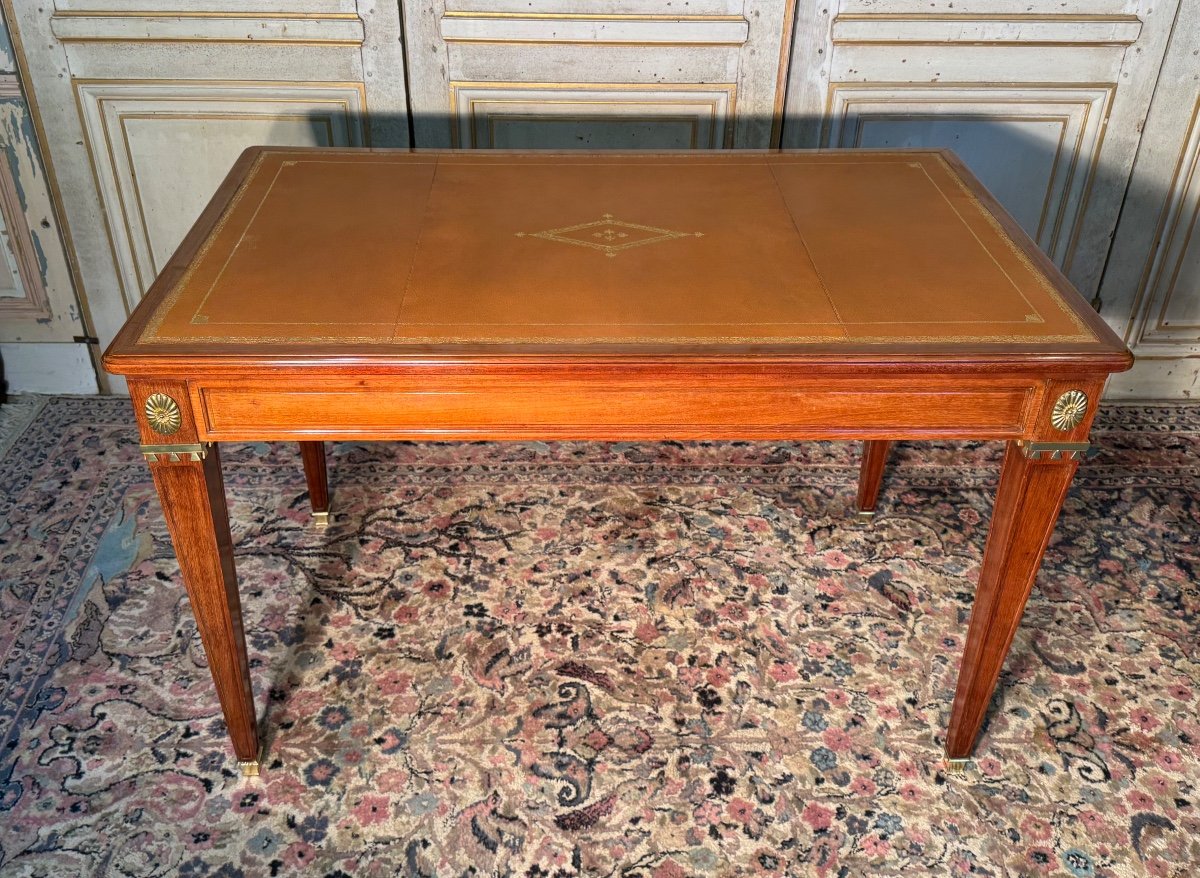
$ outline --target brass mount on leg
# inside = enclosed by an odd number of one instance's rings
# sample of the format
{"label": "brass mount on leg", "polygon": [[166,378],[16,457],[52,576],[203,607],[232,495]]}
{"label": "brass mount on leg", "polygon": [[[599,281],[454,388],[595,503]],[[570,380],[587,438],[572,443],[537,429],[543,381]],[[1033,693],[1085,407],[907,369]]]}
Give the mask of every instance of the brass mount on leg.
{"label": "brass mount on leg", "polygon": [[140,445],[140,450],[148,462],[177,462],[200,461],[205,459],[210,443],[197,444]]}
{"label": "brass mount on leg", "polygon": [[872,524],[877,513],[873,510],[859,510],[856,514],[856,518],[861,524],[866,525]]}
{"label": "brass mount on leg", "polygon": [[265,747],[261,747],[257,757],[252,760],[239,760],[238,764],[241,774],[245,777],[256,777],[260,776],[261,763],[264,757]]}
{"label": "brass mount on leg", "polygon": [[330,513],[327,509],[326,511],[316,512],[312,512],[314,527],[319,530],[324,530],[330,525]]}
{"label": "brass mount on leg", "polygon": [[966,771],[971,760],[968,758],[952,758],[947,756],[945,761],[947,773],[962,773]]}
{"label": "brass mount on leg", "polygon": [[1086,456],[1090,446],[1090,442],[1052,442],[1021,440],[1016,441],[1025,457],[1034,460],[1081,460]]}

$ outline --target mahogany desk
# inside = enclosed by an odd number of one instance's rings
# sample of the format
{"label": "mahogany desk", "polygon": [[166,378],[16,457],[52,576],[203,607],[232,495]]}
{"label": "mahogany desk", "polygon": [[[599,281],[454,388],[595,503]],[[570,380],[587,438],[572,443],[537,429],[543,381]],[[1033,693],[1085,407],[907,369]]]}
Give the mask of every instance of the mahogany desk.
{"label": "mahogany desk", "polygon": [[300,440],[315,513],[329,513],[322,440],[464,440],[857,439],[865,442],[859,509],[872,512],[890,439],[997,439],[1008,444],[947,735],[947,757],[960,762],[969,756],[1089,430],[1106,376],[1130,367],[1132,356],[1059,272],[951,153],[941,151],[564,155],[254,148],[242,156],[104,357],[107,370],[128,376],[144,453],[153,474],[238,760],[249,774],[258,770],[259,744],[217,442]]}

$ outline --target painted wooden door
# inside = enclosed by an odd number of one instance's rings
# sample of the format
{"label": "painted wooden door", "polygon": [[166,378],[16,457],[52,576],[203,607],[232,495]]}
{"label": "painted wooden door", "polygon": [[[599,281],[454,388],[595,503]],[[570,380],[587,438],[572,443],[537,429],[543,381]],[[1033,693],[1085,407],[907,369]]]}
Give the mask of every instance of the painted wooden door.
{"label": "painted wooden door", "polygon": [[403,0],[415,144],[428,147],[632,149],[766,147],[777,143],[794,0],[697,0],[675,5],[645,0],[604,0],[586,4],[565,0]]}
{"label": "painted wooden door", "polygon": [[1175,18],[1176,0],[1104,0],[1066,4],[1056,0],[1030,0],[1019,5],[989,0],[844,0],[799,6],[783,136],[784,146],[873,147],[929,146],[952,147],[1089,299],[1097,292],[1149,102]]}
{"label": "painted wooden door", "polygon": [[56,215],[29,108],[19,84],[14,56],[6,29],[0,21],[0,180],[0,381],[9,389],[29,391],[87,393],[96,391],[95,373],[87,342],[81,340],[86,333]]}
{"label": "painted wooden door", "polygon": [[[689,0],[683,4],[628,0],[202,0],[0,0],[17,32],[13,52],[34,94],[30,117],[51,158],[50,197],[57,201],[93,336],[105,345],[141,296],[240,149],[255,143],[492,148],[701,148],[949,146],[956,150],[1111,322],[1147,351],[1194,352],[1192,254],[1183,219],[1163,220],[1181,261],[1146,286],[1108,261],[1121,204],[1130,218],[1115,251],[1146,261],[1137,226],[1156,222],[1153,189],[1171,190],[1186,218],[1192,177],[1169,171],[1194,152],[1180,105],[1192,99],[1177,87],[1176,106],[1157,104],[1132,186],[1130,173],[1173,29],[1171,78],[1185,80],[1197,38],[1175,0],[1026,1],[1017,10],[1007,0]],[[1127,187],[1143,204],[1124,203]]]}
{"label": "painted wooden door", "polygon": [[[368,0],[206,0],[35,0],[2,0],[6,13],[18,26],[14,49],[36,97],[35,122],[57,174],[55,193],[61,202],[99,346],[106,345],[147,289],[240,151],[254,144],[362,146],[409,144],[399,10],[395,3]],[[123,386],[102,376],[112,390]]]}
{"label": "painted wooden door", "polygon": [[1200,0],[1183,0],[1147,120],[1100,294],[1101,312],[1132,348],[1137,358],[1133,369],[1110,380],[1109,390],[1114,397],[1200,399]]}

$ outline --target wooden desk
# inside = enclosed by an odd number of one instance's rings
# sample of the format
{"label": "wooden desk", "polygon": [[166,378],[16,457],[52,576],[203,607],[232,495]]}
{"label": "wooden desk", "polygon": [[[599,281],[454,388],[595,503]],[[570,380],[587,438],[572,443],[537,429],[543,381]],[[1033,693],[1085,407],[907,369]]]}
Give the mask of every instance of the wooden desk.
{"label": "wooden desk", "polygon": [[245,153],[103,358],[108,371],[127,375],[145,453],[158,490],[237,756],[246,771],[258,771],[259,744],[217,444],[222,441],[300,440],[316,513],[329,512],[322,441],[436,439],[865,439],[859,509],[873,511],[888,442],[895,439],[998,439],[1008,445],[947,736],[948,758],[969,756],[1062,502],[1083,451],[1105,378],[1133,361],[1122,343],[951,153],[939,151],[594,155],[254,149]]}

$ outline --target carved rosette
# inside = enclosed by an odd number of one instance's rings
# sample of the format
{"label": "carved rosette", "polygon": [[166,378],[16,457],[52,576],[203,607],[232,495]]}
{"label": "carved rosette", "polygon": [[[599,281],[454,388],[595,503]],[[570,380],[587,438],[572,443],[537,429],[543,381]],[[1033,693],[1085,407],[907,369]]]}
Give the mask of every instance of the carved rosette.
{"label": "carved rosette", "polygon": [[150,427],[156,432],[163,435],[170,435],[179,430],[182,424],[182,415],[179,407],[175,400],[166,394],[154,393],[146,399],[144,410],[145,416]]}
{"label": "carved rosette", "polygon": [[1082,391],[1073,389],[1062,394],[1055,403],[1050,416],[1051,425],[1061,431],[1069,431],[1080,424],[1086,414],[1089,402],[1087,397]]}

